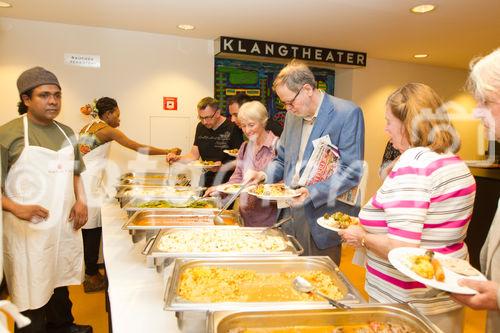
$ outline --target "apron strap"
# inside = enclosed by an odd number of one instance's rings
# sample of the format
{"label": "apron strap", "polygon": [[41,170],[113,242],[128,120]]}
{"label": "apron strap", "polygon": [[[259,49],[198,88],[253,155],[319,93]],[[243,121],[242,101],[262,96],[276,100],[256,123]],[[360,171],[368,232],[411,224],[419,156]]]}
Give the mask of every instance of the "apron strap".
{"label": "apron strap", "polygon": [[63,134],[71,146],[72,147],[74,147],[71,141],[64,131],[58,124],[56,121],[53,121],[53,122]]}
{"label": "apron strap", "polygon": [[28,123],[27,114],[24,114],[23,117],[23,121],[24,139],[24,145],[25,147],[29,147],[28,127]]}
{"label": "apron strap", "polygon": [[[24,114],[23,116],[23,120],[24,138],[24,143],[25,147],[29,147],[29,138],[28,123],[27,114]],[[64,136],[72,147],[73,147],[73,145],[71,141],[62,128],[58,125],[56,121],[53,121],[53,122],[63,134]]]}

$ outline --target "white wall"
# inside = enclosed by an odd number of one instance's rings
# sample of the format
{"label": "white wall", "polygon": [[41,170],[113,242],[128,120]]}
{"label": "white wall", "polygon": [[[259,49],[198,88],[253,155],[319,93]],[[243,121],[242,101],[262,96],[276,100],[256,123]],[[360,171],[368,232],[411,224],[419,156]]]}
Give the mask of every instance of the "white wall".
{"label": "white wall", "polygon": [[[1,89],[0,110],[0,123],[5,123],[18,115],[16,105],[19,99],[16,84],[17,78],[22,71],[38,64],[52,71],[58,76],[63,92],[63,108],[58,120],[70,126],[77,132],[89,119],[80,114],[79,107],[95,99],[106,95],[117,99],[121,112],[121,130],[132,139],[150,145],[150,117],[167,116],[186,118],[191,132],[187,135],[176,132],[176,126],[171,126],[161,133],[163,140],[159,140],[158,133],[154,135],[154,141],[161,141],[162,147],[170,147],[174,140],[177,145],[180,136],[183,150],[191,149],[196,121],[196,103],[203,97],[213,95],[214,70],[213,41],[129,31],[0,18],[0,85]],[[73,53],[101,55],[101,68],[97,69],[64,65],[63,53]],[[111,157],[123,170],[128,168],[128,161],[136,159],[136,153],[113,143]],[[178,97],[178,111],[163,111],[163,96],[171,96]],[[164,168],[163,158],[156,157],[160,167]]]}
{"label": "white wall", "polygon": [[[157,144],[161,142],[165,148],[182,141],[181,148],[185,150],[191,147],[196,121],[195,105],[201,97],[213,95],[214,69],[213,41],[129,31],[0,18],[0,85],[2,93],[0,100],[0,124],[17,116],[16,105],[18,98],[15,82],[18,76],[24,69],[40,64],[57,74],[63,89],[63,111],[59,120],[71,126],[77,131],[88,121],[79,112],[80,106],[91,101],[94,97],[109,96],[116,98],[122,111],[121,129],[130,137],[140,142]],[[380,184],[377,171],[388,138],[384,132],[384,107],[387,96],[396,88],[408,82],[423,82],[434,88],[444,99],[457,101],[469,114],[474,104],[472,98],[462,91],[467,75],[467,70],[453,69],[368,58],[367,68],[353,69],[336,69],[336,95],[354,101],[361,106],[364,112],[366,129],[365,148],[365,159],[369,162],[368,196],[372,195]],[[463,148],[460,152],[466,159],[476,157],[477,125],[466,121],[457,125],[461,131]],[[97,54],[101,56],[101,69],[92,69],[63,65],[63,53]],[[187,117],[189,131],[188,136],[174,125],[165,129],[164,133],[150,133],[151,124],[158,116]],[[123,170],[135,166],[148,166],[144,161],[132,164],[128,161],[136,159],[136,154],[114,144],[111,157]],[[162,96],[177,96],[179,100],[179,111],[171,113],[162,110]],[[162,158],[157,158],[159,168],[163,166]],[[183,120],[177,119],[171,124],[177,124]]]}
{"label": "white wall", "polygon": [[350,69],[338,69],[336,77],[336,96],[351,99],[363,109],[365,121],[365,158],[369,166],[369,173],[366,199],[370,198],[380,186],[381,182],[378,176],[378,171],[388,137],[384,132],[385,122],[384,116],[386,99],[394,90],[408,82],[420,82],[431,86],[446,101],[456,102],[455,113],[463,112],[466,120],[458,119],[452,121],[458,130],[462,140],[462,147],[458,154],[464,159],[474,159],[478,157],[476,148],[478,130],[481,128],[476,120],[471,120],[470,114],[474,104],[472,97],[464,91],[464,86],[468,74],[467,70],[454,69],[369,58],[366,68]]}

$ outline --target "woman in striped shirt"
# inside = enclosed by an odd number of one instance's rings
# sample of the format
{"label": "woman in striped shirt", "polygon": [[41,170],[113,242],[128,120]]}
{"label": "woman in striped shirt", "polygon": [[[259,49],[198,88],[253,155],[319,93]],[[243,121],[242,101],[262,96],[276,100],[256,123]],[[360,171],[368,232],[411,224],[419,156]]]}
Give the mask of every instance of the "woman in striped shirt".
{"label": "woman in striped shirt", "polygon": [[392,266],[387,258],[388,252],[394,248],[406,246],[429,249],[458,258],[466,259],[468,255],[467,247],[464,242],[473,207],[476,186],[474,179],[465,163],[455,154],[460,144],[440,98],[429,86],[417,83],[411,83],[402,87],[389,96],[386,106],[386,130],[394,147],[402,152],[399,160],[376,193],[363,208],[359,215],[361,226],[352,226],[339,233],[345,242],[356,247],[363,247],[367,248],[366,277],[365,289],[373,301],[386,303],[403,302],[411,302],[417,307],[445,332],[461,332],[463,324],[463,308],[446,294],[439,294],[432,289],[407,277]]}

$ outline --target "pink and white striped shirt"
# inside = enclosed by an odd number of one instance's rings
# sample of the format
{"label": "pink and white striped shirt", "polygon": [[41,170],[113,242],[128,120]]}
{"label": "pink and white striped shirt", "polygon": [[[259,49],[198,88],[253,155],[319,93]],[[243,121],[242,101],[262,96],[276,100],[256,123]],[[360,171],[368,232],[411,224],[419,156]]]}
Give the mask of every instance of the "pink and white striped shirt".
{"label": "pink and white striped shirt", "polygon": [[[360,222],[367,232],[375,234],[386,234],[389,238],[414,244],[418,246],[455,257],[466,259],[468,255],[467,247],[464,242],[473,207],[476,186],[474,179],[465,163],[456,155],[435,153],[427,147],[411,148],[404,152],[378,191],[363,208],[359,214]],[[426,299],[423,295],[431,289],[407,277],[398,271],[387,261],[368,250],[366,266],[367,271],[365,288],[368,294],[377,301],[387,303],[412,301],[424,314],[433,315],[456,309],[460,306],[444,294]]]}

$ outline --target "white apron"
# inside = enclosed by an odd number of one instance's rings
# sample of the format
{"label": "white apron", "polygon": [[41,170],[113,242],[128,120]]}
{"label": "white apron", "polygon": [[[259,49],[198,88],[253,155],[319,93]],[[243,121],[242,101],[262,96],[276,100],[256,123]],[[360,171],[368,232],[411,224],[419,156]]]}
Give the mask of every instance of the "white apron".
{"label": "white apron", "polygon": [[[95,148],[83,156],[83,160],[86,168],[81,177],[84,187],[87,199],[88,213],[88,222],[81,228],[90,229],[101,227],[101,216],[100,212],[103,201],[105,198],[105,190],[102,183],[105,168],[107,163],[111,141],[110,141]],[[86,133],[94,123],[98,123],[102,121],[100,119],[89,124],[83,133]]]}
{"label": "white apron", "polygon": [[21,311],[40,308],[48,302],[55,288],[68,285],[81,283],[83,262],[83,248],[81,231],[73,231],[73,224],[67,220],[75,200],[73,183],[74,161],[74,149],[69,139],[61,128],[55,122],[70,144],[56,152],[43,147],[29,145],[28,122],[26,114],[23,118],[24,132],[24,148],[19,158],[12,166],[7,176],[5,186],[6,195],[12,200],[21,204],[37,204],[49,210],[49,218],[36,224],[29,221],[21,220],[9,212],[4,212],[3,220],[4,226],[4,272],[13,302]]}

